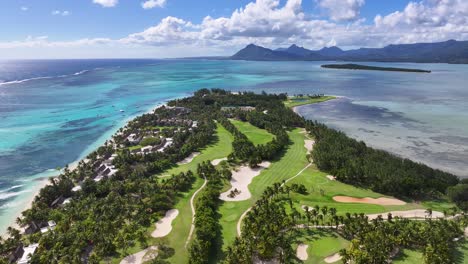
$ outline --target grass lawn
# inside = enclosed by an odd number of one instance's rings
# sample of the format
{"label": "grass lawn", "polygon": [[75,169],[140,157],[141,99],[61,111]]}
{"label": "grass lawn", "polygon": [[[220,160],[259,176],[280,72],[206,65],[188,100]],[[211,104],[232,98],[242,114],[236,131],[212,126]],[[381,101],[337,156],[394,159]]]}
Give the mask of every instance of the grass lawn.
{"label": "grass lawn", "polygon": [[[385,196],[367,189],[358,188],[351,185],[345,184],[338,181],[332,181],[326,178],[327,174],[317,170],[315,166],[311,166],[299,176],[288,183],[289,184],[296,183],[305,185],[308,191],[307,195],[292,193],[291,196],[298,210],[302,210],[300,206],[305,205],[312,207],[316,205],[321,207],[324,206],[333,207],[337,209],[339,215],[343,215],[347,212],[352,213],[364,213],[368,214],[388,212],[394,210],[409,210],[413,209],[424,208],[424,206],[419,204],[411,203],[399,206],[386,206],[370,204],[350,203],[340,203],[333,200],[332,197],[340,195],[349,196],[362,198],[366,197],[377,198]],[[321,194],[321,190],[323,191],[323,195]]]}
{"label": "grass lawn", "polygon": [[463,264],[468,263],[468,242],[466,238],[465,239],[465,240],[461,242],[460,241],[459,248],[458,246],[456,253],[455,251],[456,262],[454,263],[459,264]]}
{"label": "grass lawn", "polygon": [[[161,242],[175,249],[175,254],[168,261],[171,263],[188,263],[188,252],[185,248],[185,243],[191,227],[192,215],[190,205],[190,199],[194,192],[203,185],[203,180],[197,176],[197,181],[189,192],[184,194],[178,202],[175,208],[179,210],[179,215],[173,222],[173,231],[167,236],[160,239]],[[202,152],[189,163],[173,168],[164,174],[176,174],[183,171],[191,170],[196,173],[196,169],[198,164],[205,161],[227,157],[231,153],[233,137],[225,128],[218,124],[217,129],[217,141],[199,152]]]}
{"label": "grass lawn", "polygon": [[[306,244],[309,246],[307,250],[308,255],[308,259],[302,263],[319,264],[326,263],[323,259],[336,253],[340,250],[349,246],[349,242],[334,232],[329,230],[313,229],[308,230],[304,229],[299,231],[298,232],[298,238],[297,242],[293,246],[293,248],[296,249],[299,243]],[[335,263],[343,263],[339,261]]]}
{"label": "grass lawn", "polygon": [[393,261],[392,263],[397,264],[416,264],[423,263],[423,257],[422,253],[417,251],[406,249],[404,249]]}
{"label": "grass lawn", "polygon": [[191,170],[195,173],[197,168],[197,165],[204,161],[210,161],[215,159],[224,158],[228,156],[232,151],[232,146],[233,136],[223,127],[218,123],[216,132],[217,138],[214,143],[201,150],[199,155],[197,156],[189,163],[181,165],[178,165],[169,170],[165,172],[161,173],[161,176],[165,176],[179,173],[184,172]]}
{"label": "grass lawn", "polygon": [[304,134],[302,134],[300,129],[296,129],[288,133],[292,143],[281,158],[281,159],[273,161],[270,167],[262,171],[260,175],[254,178],[252,182],[249,186],[249,189],[252,195],[251,199],[245,201],[233,202],[224,202],[220,207],[219,211],[221,215],[220,223],[222,227],[223,248],[225,248],[233,242],[237,234],[236,227],[239,219],[242,213],[254,204],[257,199],[261,196],[266,187],[270,186],[276,182],[280,182],[295,175],[308,164],[306,157],[306,150],[304,146]]}
{"label": "grass lawn", "polygon": [[302,105],[318,103],[323,102],[334,99],[336,99],[336,97],[332,96],[325,96],[318,98],[310,98],[306,96],[302,97],[289,97],[284,103],[286,106],[291,108],[294,107]]}
{"label": "grass lawn", "polygon": [[230,119],[231,123],[235,125],[239,130],[242,133],[247,136],[247,137],[250,141],[256,145],[265,144],[271,141],[274,137],[275,136],[271,134],[267,131],[256,127],[247,122],[243,122],[238,120]]}
{"label": "grass lawn", "polygon": [[134,145],[136,146],[132,146],[128,147],[128,150],[131,151],[133,150],[142,148],[144,146],[138,145]]}

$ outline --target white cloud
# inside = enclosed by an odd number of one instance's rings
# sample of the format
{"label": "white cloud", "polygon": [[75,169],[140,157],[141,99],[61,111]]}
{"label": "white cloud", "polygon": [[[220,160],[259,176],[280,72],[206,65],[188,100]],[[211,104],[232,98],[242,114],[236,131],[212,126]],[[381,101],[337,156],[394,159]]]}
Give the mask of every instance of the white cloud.
{"label": "white cloud", "polygon": [[52,15],[65,16],[67,16],[71,14],[71,12],[64,10],[65,11],[55,10],[51,12]]}
{"label": "white cloud", "polygon": [[22,6],[20,9],[23,11],[27,11],[30,9],[26,6]]}
{"label": "white cloud", "polygon": [[331,19],[335,21],[350,21],[358,19],[359,17],[361,7],[365,4],[365,0],[317,0],[319,6],[327,10]]}
{"label": "white cloud", "polygon": [[94,3],[98,4],[104,7],[113,7],[117,5],[118,4],[118,0],[93,0],[93,4]]}
{"label": "white cloud", "polygon": [[246,44],[253,43],[272,48],[289,45],[294,43],[309,48],[318,48],[337,45],[343,48],[366,47],[379,47],[393,43],[434,42],[450,39],[468,39],[468,1],[460,0],[426,0],[410,3],[401,11],[375,17],[374,23],[366,24],[363,19],[356,19],[352,22],[344,23],[318,18],[304,12],[301,0],[289,0],[285,2],[277,0],[257,0],[237,9],[228,16],[213,17],[207,16],[198,24],[179,18],[170,16],[163,19],[157,24],[139,32],[117,39],[100,38],[71,41],[52,41],[47,38],[31,38],[21,41],[0,43],[0,56],[3,49],[18,47],[47,48],[70,48],[106,52],[113,49],[135,56],[139,54],[163,57],[214,55],[224,55],[231,54]]}
{"label": "white cloud", "polygon": [[166,0],[148,0],[142,3],[142,7],[145,9],[151,9],[156,7],[160,7],[161,8],[165,6],[166,2]]}

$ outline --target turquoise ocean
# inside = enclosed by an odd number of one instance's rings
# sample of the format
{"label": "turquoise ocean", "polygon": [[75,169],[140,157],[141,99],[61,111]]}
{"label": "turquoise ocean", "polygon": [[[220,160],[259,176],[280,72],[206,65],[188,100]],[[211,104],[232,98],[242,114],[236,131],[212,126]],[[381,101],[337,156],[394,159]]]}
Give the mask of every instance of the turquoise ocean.
{"label": "turquoise ocean", "polygon": [[323,122],[373,146],[468,178],[468,65],[392,63],[368,63],[381,66],[420,68],[432,70],[431,74],[321,69],[321,62],[262,62],[202,60],[37,60],[33,61],[0,61],[0,234],[6,229],[26,206],[48,177],[57,175],[57,169],[80,159],[99,146],[130,119],[172,99],[187,96],[199,88],[223,88],[235,91],[247,91],[296,94],[311,94],[320,93],[340,96],[339,99],[316,105],[298,107],[297,111],[306,118]]}

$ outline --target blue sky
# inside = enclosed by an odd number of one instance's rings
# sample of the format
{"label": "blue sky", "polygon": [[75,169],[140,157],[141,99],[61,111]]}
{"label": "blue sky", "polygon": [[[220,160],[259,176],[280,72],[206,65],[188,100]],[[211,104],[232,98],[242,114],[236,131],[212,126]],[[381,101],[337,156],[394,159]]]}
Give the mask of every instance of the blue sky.
{"label": "blue sky", "polygon": [[311,48],[335,45],[346,48],[383,46],[392,43],[431,42],[453,38],[461,40],[468,37],[468,0],[421,0],[417,1],[399,0],[384,1],[379,0],[196,0],[42,0],[0,0],[0,23],[2,27],[0,38],[0,57],[9,58],[149,57],[170,57],[212,55],[226,55],[251,42],[274,48],[295,43]]}

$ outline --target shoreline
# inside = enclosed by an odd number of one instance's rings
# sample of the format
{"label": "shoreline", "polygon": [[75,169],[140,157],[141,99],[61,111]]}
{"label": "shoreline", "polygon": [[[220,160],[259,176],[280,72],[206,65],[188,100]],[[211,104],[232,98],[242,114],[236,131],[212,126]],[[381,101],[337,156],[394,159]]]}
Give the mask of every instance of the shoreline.
{"label": "shoreline", "polygon": [[319,102],[307,103],[291,107],[291,108],[293,111],[293,112],[302,117],[304,117],[298,112],[298,108],[301,107],[309,105],[317,104],[322,103],[339,99],[345,98],[345,96],[331,95],[324,95],[327,96],[334,97],[334,98],[324,101]]}
{"label": "shoreline", "polygon": [[[368,139],[364,139],[357,137],[351,136],[349,132],[345,132],[343,129],[339,129],[335,128],[336,129],[343,132],[348,136],[356,140],[365,142],[367,146],[371,147],[375,149],[382,150],[390,153],[398,157],[403,158],[409,159],[416,162],[421,163],[429,167],[453,174],[454,175],[461,179],[465,179],[468,178],[468,174],[464,174],[464,172],[454,169],[448,165],[438,164],[429,162],[416,156],[410,155],[405,155],[397,151],[392,150],[385,146],[381,144],[375,143]],[[351,101],[353,100],[347,96],[327,95],[328,96],[332,96],[336,98],[321,102],[309,103],[295,106],[291,108],[295,113],[304,118],[306,118],[299,112],[299,108],[304,107],[310,106],[316,104],[342,99],[347,99]],[[328,126],[325,122],[321,122]]]}
{"label": "shoreline", "polygon": [[[35,175],[47,174],[46,175],[31,179],[27,179],[27,183],[36,182],[31,189],[25,192],[32,195],[24,197],[17,196],[12,202],[18,202],[21,209],[17,210],[13,206],[14,211],[7,221],[6,225],[0,231],[0,237],[7,235],[7,228],[12,227],[21,231],[22,228],[16,223],[16,219],[22,216],[23,212],[31,208],[36,196],[38,196],[41,190],[49,184],[49,179],[58,177],[61,173],[63,168],[59,171],[53,170],[50,169]],[[91,153],[101,146],[114,135],[120,129],[126,126],[131,121],[140,115],[147,114],[162,106],[166,106],[168,101],[183,97],[176,97],[178,98],[169,99],[150,107],[145,111],[129,117],[123,120],[121,124],[101,135],[80,154],[78,159],[66,165],[71,171],[78,167],[79,162],[86,158]],[[21,200],[17,201],[17,198],[24,198]]]}

